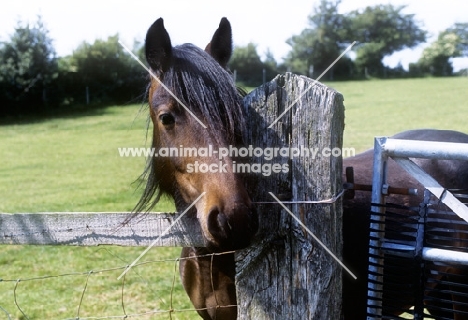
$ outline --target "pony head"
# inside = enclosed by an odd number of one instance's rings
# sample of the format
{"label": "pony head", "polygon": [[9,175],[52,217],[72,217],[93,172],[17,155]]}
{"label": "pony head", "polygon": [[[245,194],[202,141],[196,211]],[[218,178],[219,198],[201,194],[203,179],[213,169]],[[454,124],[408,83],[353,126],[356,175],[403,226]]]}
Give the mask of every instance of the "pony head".
{"label": "pony head", "polygon": [[157,79],[151,78],[148,93],[151,120],[153,125],[153,139],[152,146],[158,155],[149,159],[147,171],[147,184],[136,210],[151,209],[164,193],[173,197],[178,211],[184,210],[199,197],[203,195],[194,205],[190,214],[196,214],[208,247],[223,249],[238,249],[247,246],[258,229],[258,220],[253,206],[241,176],[233,170],[234,158],[228,155],[220,157],[218,152],[221,148],[238,147],[242,144],[242,133],[244,129],[245,117],[241,97],[226,67],[232,52],[232,38],[230,22],[224,18],[204,51],[191,44],[185,44],[173,47],[169,36],[160,17],[147,31],[145,49],[147,61]]}

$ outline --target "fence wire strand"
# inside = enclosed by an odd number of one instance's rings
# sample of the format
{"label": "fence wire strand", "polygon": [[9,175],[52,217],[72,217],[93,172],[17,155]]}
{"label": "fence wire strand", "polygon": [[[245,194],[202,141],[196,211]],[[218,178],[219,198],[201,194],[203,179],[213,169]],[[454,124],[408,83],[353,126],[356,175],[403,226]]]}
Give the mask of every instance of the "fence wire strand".
{"label": "fence wire strand", "polygon": [[16,293],[18,285],[21,280],[19,279],[17,279],[15,283],[14,292],[14,300],[15,304],[20,312],[22,313],[25,318],[29,320],[29,318],[24,312],[19,305],[17,299],[17,295]]}
{"label": "fence wire strand", "polygon": [[[158,315],[167,314],[169,319],[173,319],[173,313],[179,313],[194,312],[206,310],[210,308],[195,309],[197,308],[175,308],[174,301],[175,297],[174,295],[178,274],[178,265],[181,260],[193,259],[211,257],[212,262],[215,256],[234,253],[230,250],[229,252],[215,253],[186,257],[180,257],[172,259],[162,259],[142,261],[134,265],[135,268],[150,264],[169,263],[174,263],[172,275],[171,286],[169,296],[169,309],[163,310],[153,310],[136,313],[127,312],[125,299],[126,295],[127,274],[121,278],[120,291],[120,303],[122,315],[82,316],[89,285],[92,280],[93,275],[109,273],[115,271],[124,270],[128,268],[128,264],[122,266],[79,272],[62,273],[54,275],[47,275],[14,279],[10,279],[0,278],[0,283],[14,283],[13,293],[14,303],[17,309],[21,314],[23,319],[31,319],[21,304],[19,297],[20,283],[58,279],[68,277],[85,276],[84,284],[80,291],[79,302],[75,312],[76,316],[69,318],[58,318],[62,319],[86,320],[103,319],[123,319],[147,317]],[[12,320],[12,314],[0,305],[0,312],[5,314],[8,320]],[[226,308],[237,307],[237,305],[218,306],[212,308]],[[133,273],[139,277],[144,279],[137,271],[137,269],[133,269]],[[211,281],[213,287],[213,279]]]}

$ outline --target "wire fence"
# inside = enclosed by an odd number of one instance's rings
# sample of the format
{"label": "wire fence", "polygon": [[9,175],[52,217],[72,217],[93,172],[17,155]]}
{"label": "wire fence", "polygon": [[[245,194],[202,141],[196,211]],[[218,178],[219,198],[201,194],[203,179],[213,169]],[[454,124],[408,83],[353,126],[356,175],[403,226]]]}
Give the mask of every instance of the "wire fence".
{"label": "wire fence", "polygon": [[[226,254],[233,252],[225,252],[185,258],[165,258],[143,261],[135,265],[130,273],[126,274],[122,279],[117,280],[118,275],[127,268],[128,264],[103,268],[91,268],[84,271],[49,274],[41,274],[41,268],[31,265],[34,272],[26,270],[21,270],[22,274],[32,273],[33,275],[17,278],[4,276],[3,269],[0,263],[0,319],[132,319],[148,318],[155,319],[198,319],[197,309],[193,308],[181,284],[178,269],[180,259],[193,259]],[[112,248],[98,248],[118,259]],[[164,254],[169,248],[157,248]],[[104,261],[88,261],[97,265]],[[176,251],[170,250],[172,256]],[[101,251],[97,258],[103,256]]]}

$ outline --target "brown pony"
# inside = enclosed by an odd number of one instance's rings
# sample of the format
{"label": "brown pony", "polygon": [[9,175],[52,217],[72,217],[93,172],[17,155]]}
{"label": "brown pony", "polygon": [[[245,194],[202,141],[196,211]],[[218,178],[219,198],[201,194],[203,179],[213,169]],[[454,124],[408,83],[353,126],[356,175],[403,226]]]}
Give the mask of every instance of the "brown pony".
{"label": "brown pony", "polygon": [[[183,248],[180,271],[183,284],[193,304],[204,319],[236,319],[237,313],[235,288],[234,284],[235,268],[234,254],[210,255],[222,251],[240,249],[249,245],[258,228],[258,219],[241,176],[232,172],[189,172],[188,167],[196,162],[212,165],[220,164],[217,156],[190,156],[151,157],[146,170],[147,184],[141,199],[136,207],[136,212],[149,211],[164,193],[174,198],[178,212],[182,212],[200,196],[204,194],[188,213],[198,218],[206,243],[206,248]],[[245,116],[240,96],[230,75],[225,69],[232,52],[231,28],[227,19],[223,18],[211,41],[204,51],[190,44],[173,47],[162,19],[158,19],[149,29],[146,36],[146,59],[159,81],[151,79],[148,92],[151,118],[153,125],[153,144],[154,149],[187,147],[194,148],[205,148],[211,145],[215,151],[222,147],[243,145],[242,135]],[[367,276],[370,193],[357,192],[354,199],[344,201],[343,235],[344,239],[344,261],[358,276],[360,280],[356,282],[344,276],[343,301],[345,319],[366,319]],[[460,161],[420,160],[420,164],[446,188],[468,188],[468,164]],[[468,135],[452,131],[418,130],[400,133],[394,138],[468,143]],[[373,153],[369,151],[352,158],[344,159],[344,167],[350,166],[354,167],[356,183],[371,184]],[[390,161],[389,166],[389,184],[397,187],[422,189],[420,185]],[[389,201],[402,204],[413,205],[420,203],[420,197],[392,196]],[[229,169],[235,159],[226,156],[222,161]],[[443,316],[457,319],[467,319],[446,311]],[[411,306],[396,306],[407,309]],[[462,268],[457,272],[467,272]]]}
{"label": "brown pony", "polygon": [[[366,318],[367,286],[367,274],[371,193],[363,191],[356,191],[354,199],[344,199],[343,224],[343,253],[344,263],[357,274],[358,281],[351,279],[345,275],[343,279],[343,309],[346,320]],[[414,161],[446,188],[461,189],[468,189],[468,162],[455,160],[436,160],[414,159]],[[422,201],[423,187],[390,158],[387,165],[387,181],[390,186],[405,188],[418,188],[418,196],[398,195],[387,196],[386,202],[408,206],[418,206]],[[393,138],[400,139],[468,143],[468,135],[459,132],[444,130],[413,130],[397,134]],[[354,157],[343,159],[343,167],[354,167],[355,183],[372,185],[373,150],[369,150]],[[383,311],[387,316],[397,316],[412,306],[404,304],[416,297],[414,292],[409,290],[397,292],[398,297],[387,288],[393,286],[385,278],[383,295],[387,306]],[[448,301],[453,301],[451,308],[458,311],[458,314],[449,310],[442,312],[437,308],[426,307],[433,315],[442,316],[446,319],[468,319],[468,294],[460,295],[446,295],[442,297]],[[419,266],[415,261],[406,261],[399,278],[409,284],[417,281],[416,270]],[[446,267],[444,271],[453,275],[458,283],[468,285],[468,267]],[[396,262],[390,257],[383,267]],[[426,282],[426,289],[432,289],[434,285]],[[465,303],[459,306],[456,301]],[[458,238],[466,237],[461,233]],[[412,288],[417,288],[416,283]],[[449,288],[436,288],[440,289],[451,289]],[[434,302],[435,306],[440,303]]]}
{"label": "brown pony", "polygon": [[[148,90],[150,115],[153,126],[152,147],[156,150],[190,148],[192,152],[182,155],[150,157],[146,171],[147,184],[135,212],[149,211],[165,193],[174,199],[178,211],[182,212],[199,197],[203,195],[186,214],[198,217],[207,248],[184,248],[180,264],[180,272],[183,284],[193,304],[204,319],[235,319],[237,314],[234,282],[235,266],[233,253],[206,257],[198,257],[209,253],[240,249],[249,245],[258,228],[258,220],[241,176],[231,171],[233,159],[227,156],[219,160],[217,154],[198,154],[194,150],[205,150],[210,147],[214,150],[231,146],[239,147],[242,143],[242,135],[245,116],[240,95],[231,76],[225,69],[232,52],[232,39],[230,23],[226,18],[222,19],[210,42],[204,51],[191,44],[185,44],[173,47],[169,36],[160,17],[147,31],[145,49],[147,62],[159,80],[152,78]],[[211,172],[202,171],[202,163]],[[200,169],[197,173],[196,162]]]}

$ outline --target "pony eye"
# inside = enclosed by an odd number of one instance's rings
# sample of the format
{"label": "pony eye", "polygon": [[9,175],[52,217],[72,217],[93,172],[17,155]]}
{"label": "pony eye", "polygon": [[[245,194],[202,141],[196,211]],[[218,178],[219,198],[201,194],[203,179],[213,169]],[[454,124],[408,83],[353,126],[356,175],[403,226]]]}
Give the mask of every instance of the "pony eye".
{"label": "pony eye", "polygon": [[164,126],[169,126],[174,124],[175,123],[175,119],[172,115],[168,113],[164,113],[159,116],[159,119]]}

